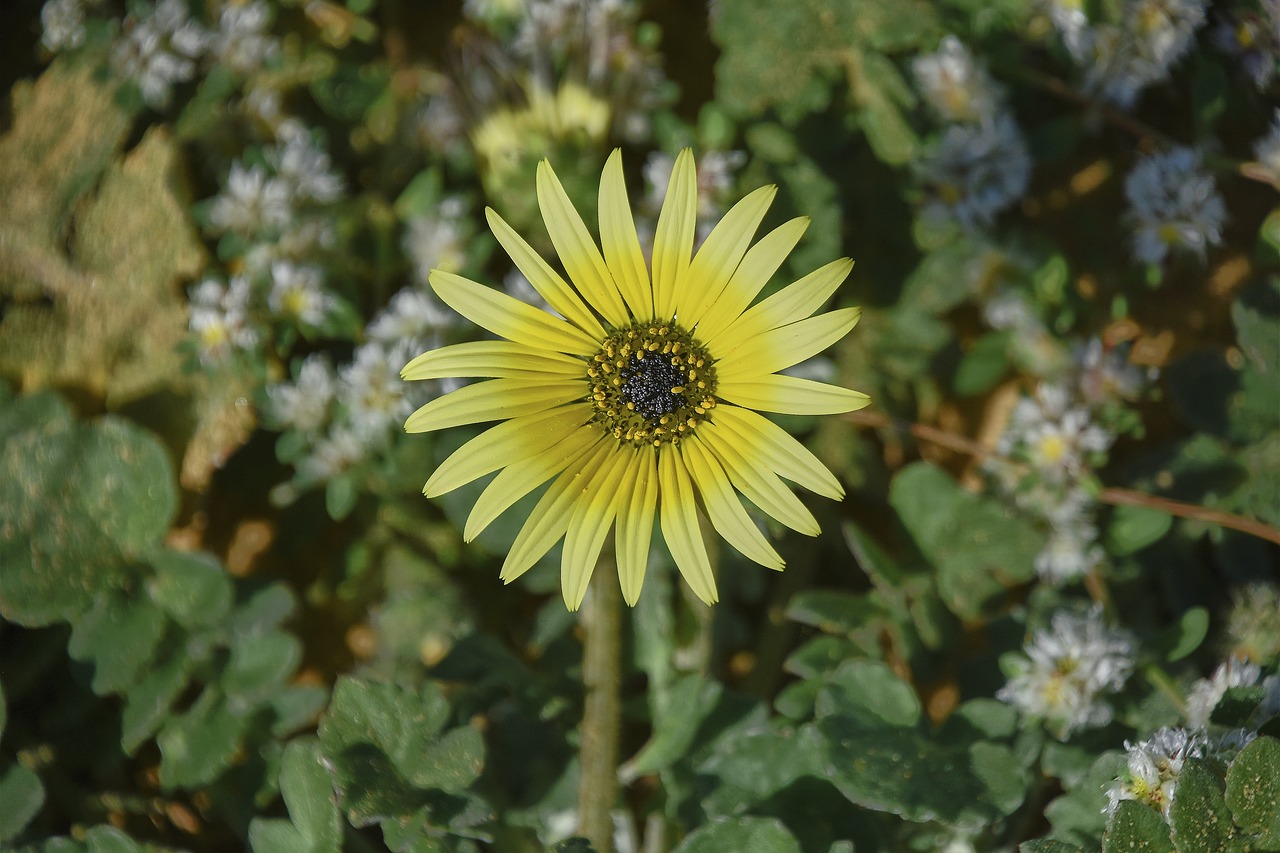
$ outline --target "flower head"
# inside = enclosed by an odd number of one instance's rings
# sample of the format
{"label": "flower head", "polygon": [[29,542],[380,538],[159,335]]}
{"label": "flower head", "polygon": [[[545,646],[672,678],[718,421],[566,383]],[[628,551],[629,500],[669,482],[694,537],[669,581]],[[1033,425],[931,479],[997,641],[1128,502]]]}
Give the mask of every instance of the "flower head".
{"label": "flower head", "polygon": [[1126,740],[1127,760],[1127,771],[1107,790],[1108,812],[1113,813],[1123,800],[1136,800],[1159,810],[1168,820],[1177,782],[1187,758],[1201,758],[1206,754],[1207,739],[1203,734],[1180,728],[1163,728],[1154,733],[1148,740],[1132,744]]}
{"label": "flower head", "polygon": [[1208,245],[1216,245],[1222,242],[1221,230],[1227,217],[1224,201],[1216,189],[1213,177],[1201,170],[1195,152],[1188,148],[1176,148],[1167,152],[1150,155],[1141,159],[1126,178],[1125,193],[1130,205],[1129,219],[1134,229],[1134,254],[1141,262],[1160,264],[1171,250],[1184,249],[1203,257]]}
{"label": "flower head", "polygon": [[1014,662],[1012,677],[997,694],[998,698],[1013,705],[1026,714],[1044,719],[1063,736],[1077,729],[1105,725],[1112,717],[1111,707],[1100,700],[1100,693],[1118,691],[1129,677],[1134,663],[1134,642],[1127,633],[1109,628],[1104,624],[1100,609],[1095,608],[1086,616],[1077,616],[1067,612],[1058,612],[1053,617],[1050,629],[1037,631],[1025,649],[1025,656]]}
{"label": "flower head", "polygon": [[956,124],[950,126],[926,154],[920,166],[921,179],[928,195],[922,212],[926,219],[939,223],[951,221],[968,231],[976,231],[990,226],[998,214],[1024,196],[1029,182],[1032,162],[1017,124],[1009,114],[1002,114],[994,119],[976,124]]}
{"label": "flower head", "polygon": [[976,64],[964,44],[952,34],[942,40],[937,53],[920,56],[913,61],[912,70],[925,100],[944,121],[971,123],[993,120],[996,116],[1003,93],[982,68]]}
{"label": "flower head", "polygon": [[802,235],[808,221],[793,219],[750,245],[776,189],[763,187],[738,202],[694,253],[697,183],[692,153],[678,156],[656,231],[651,270],[645,262],[625,190],[620,152],[615,151],[604,168],[599,198],[601,244],[597,245],[546,160],[537,167],[537,199],[551,239],[569,278],[562,277],[491,209],[487,215],[494,234],[530,283],[557,313],[553,314],[455,274],[434,270],[429,283],[446,304],[504,340],[458,344],[427,352],[405,366],[404,378],[493,377],[437,398],[410,416],[405,428],[413,433],[502,419],[454,453],[432,474],[423,491],[430,498],[502,469],[477,500],[463,532],[468,541],[520,498],[550,480],[506,558],[501,577],[508,582],[520,576],[563,537],[562,586],[567,606],[578,608],[608,530],[616,524],[618,570],[624,598],[634,604],[642,587],[655,515],[676,565],[695,593],[708,604],[718,598],[697,515],[701,505],[718,533],[750,559],[779,570],[784,563],[742,507],[739,491],[764,512],[802,533],[817,535],[818,524],[778,475],[837,500],[844,494],[836,478],[801,444],[754,410],[811,415],[852,411],[869,402],[860,392],[777,373],[822,351],[851,331],[861,312],[848,308],[814,316],[852,268],[848,259],[834,261],[753,306],[753,301]]}

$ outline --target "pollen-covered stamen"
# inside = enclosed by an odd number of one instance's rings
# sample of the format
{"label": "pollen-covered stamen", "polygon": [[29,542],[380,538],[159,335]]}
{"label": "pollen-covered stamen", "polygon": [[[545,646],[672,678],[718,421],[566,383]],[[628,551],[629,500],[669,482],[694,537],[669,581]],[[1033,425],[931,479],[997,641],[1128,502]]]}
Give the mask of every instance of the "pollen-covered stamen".
{"label": "pollen-covered stamen", "polygon": [[597,422],[621,441],[638,445],[674,443],[704,420],[714,406],[715,372],[712,358],[695,339],[675,323],[634,324],[614,331],[602,342],[601,349],[590,362],[587,371]]}

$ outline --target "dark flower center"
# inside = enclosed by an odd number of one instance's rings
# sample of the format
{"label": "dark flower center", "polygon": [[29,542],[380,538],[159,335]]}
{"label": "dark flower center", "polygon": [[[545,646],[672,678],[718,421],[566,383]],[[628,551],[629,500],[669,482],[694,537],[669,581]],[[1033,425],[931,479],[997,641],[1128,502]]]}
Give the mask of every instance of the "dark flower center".
{"label": "dark flower center", "polygon": [[714,406],[715,374],[713,360],[701,344],[675,323],[634,325],[612,331],[589,363],[587,372],[596,413],[595,420],[622,442],[658,446],[664,443],[674,443],[708,417],[709,410]]}

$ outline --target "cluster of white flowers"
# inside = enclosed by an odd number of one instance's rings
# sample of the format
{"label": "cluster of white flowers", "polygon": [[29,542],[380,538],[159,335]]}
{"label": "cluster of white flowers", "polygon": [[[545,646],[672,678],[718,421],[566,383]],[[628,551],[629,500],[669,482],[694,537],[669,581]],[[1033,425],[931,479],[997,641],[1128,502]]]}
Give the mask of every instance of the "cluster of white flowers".
{"label": "cluster of white flowers", "polygon": [[268,305],[274,316],[292,321],[310,327],[318,327],[336,307],[336,299],[324,289],[324,274],[322,268],[312,265],[301,265],[286,261],[277,261],[271,265],[271,286],[268,296]]}
{"label": "cluster of white flowers", "polygon": [[271,21],[271,7],[263,0],[254,0],[248,3],[228,2],[223,6],[218,19],[218,29],[212,33],[209,47],[211,55],[221,64],[241,75],[250,75],[279,54],[280,46],[278,40],[268,34]]}
{"label": "cluster of white flowers", "polygon": [[1032,161],[1019,127],[1010,114],[1002,113],[992,119],[977,123],[951,124],[924,153],[918,167],[919,176],[926,194],[921,216],[936,226],[953,223],[970,232],[979,231],[992,225],[996,216],[1025,195],[1030,179]]}
{"label": "cluster of white flowers", "polygon": [[998,698],[1012,705],[1028,716],[1044,720],[1057,736],[1064,737],[1076,730],[1104,725],[1112,719],[1113,712],[1102,696],[1121,690],[1134,666],[1135,643],[1128,633],[1105,626],[1100,608],[1095,607],[1083,617],[1062,610],[1054,614],[1049,629],[1036,631],[1024,649],[1025,657],[1017,657],[1010,664],[1010,679],[997,693]]}
{"label": "cluster of white flowers", "polygon": [[953,35],[946,35],[935,53],[922,55],[912,61],[912,70],[924,99],[943,121],[959,123],[981,123],[994,120],[1002,106],[1004,94],[1002,88],[992,80],[985,70],[978,65],[962,42]]}
{"label": "cluster of white flowers", "polygon": [[86,14],[90,7],[97,7],[102,0],[47,0],[41,10],[42,37],[41,42],[45,49],[53,53],[75,49],[83,45],[87,35],[85,26]]}
{"label": "cluster of white flowers", "polygon": [[1125,742],[1127,764],[1126,771],[1107,789],[1108,813],[1113,814],[1120,803],[1127,800],[1137,801],[1158,810],[1168,822],[1178,782],[1188,759],[1211,758],[1226,763],[1257,736],[1254,732],[1238,729],[1211,735],[1200,729],[1174,728],[1165,727],[1155,732],[1146,740],[1135,743]]}
{"label": "cluster of white flowers", "polygon": [[1180,146],[1166,152],[1149,155],[1140,159],[1125,180],[1125,193],[1130,206],[1127,217],[1133,231],[1135,257],[1144,263],[1161,264],[1171,250],[1187,250],[1203,258],[1208,245],[1219,245],[1222,241],[1221,231],[1227,217],[1225,205],[1212,176],[1201,170],[1196,152]]}
{"label": "cluster of white flowers", "polygon": [[161,0],[154,6],[140,4],[138,16],[126,19],[124,32],[113,49],[111,63],[117,74],[136,83],[145,102],[152,107],[163,108],[170,102],[173,85],[191,80],[196,72],[198,61],[212,39],[209,32],[193,19],[183,0]]}
{"label": "cluster of white flowers", "polygon": [[1124,108],[1132,106],[1145,88],[1167,78],[1170,69],[1190,48],[1196,31],[1205,21],[1207,0],[1125,0],[1117,20],[1094,23],[1089,20],[1080,4],[1062,0],[1050,0],[1050,15],[1066,47],[1078,64],[1084,68],[1086,88],[1100,98]]}
{"label": "cluster of white flowers", "polygon": [[1090,408],[1073,401],[1073,396],[1064,386],[1044,382],[1032,396],[1019,399],[996,446],[998,455],[987,462],[986,469],[1022,510],[1040,519],[1047,527],[1046,543],[1036,558],[1035,566],[1040,578],[1058,585],[1078,578],[1097,565],[1104,556],[1093,519],[1094,501],[1082,483],[1092,468],[1111,445],[1115,436],[1096,422]]}

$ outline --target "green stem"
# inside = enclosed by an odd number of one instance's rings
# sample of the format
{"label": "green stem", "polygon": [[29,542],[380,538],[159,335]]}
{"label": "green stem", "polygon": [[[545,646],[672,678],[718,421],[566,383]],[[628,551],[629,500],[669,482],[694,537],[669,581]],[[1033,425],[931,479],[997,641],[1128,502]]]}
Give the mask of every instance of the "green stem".
{"label": "green stem", "polygon": [[582,621],[584,632],[583,676],[585,696],[580,745],[579,833],[589,839],[597,853],[613,853],[612,813],[617,797],[617,762],[621,710],[620,693],[621,638],[620,591],[613,555],[601,554],[585,603]]}

